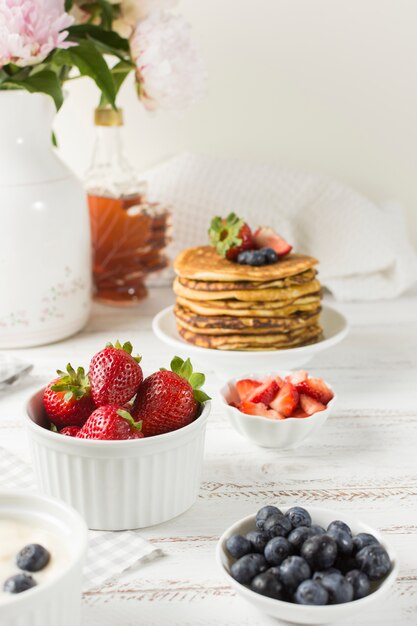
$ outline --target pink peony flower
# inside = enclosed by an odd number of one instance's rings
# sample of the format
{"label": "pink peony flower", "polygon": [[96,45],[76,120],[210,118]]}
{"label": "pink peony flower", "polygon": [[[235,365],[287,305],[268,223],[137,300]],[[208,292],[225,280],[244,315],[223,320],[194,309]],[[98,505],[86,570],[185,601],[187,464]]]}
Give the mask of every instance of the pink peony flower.
{"label": "pink peony flower", "polygon": [[177,4],[178,0],[119,0],[118,3],[120,11],[120,17],[113,22],[113,28],[121,37],[130,38],[138,22],[146,17],[152,12],[156,10],[166,10],[171,9]]}
{"label": "pink peony flower", "polygon": [[74,44],[65,41],[68,33],[64,30],[72,24],[73,18],[64,11],[64,0],[0,0],[0,68],[10,62],[22,67],[34,65],[44,60],[50,52],[57,48],[66,48]]}
{"label": "pink peony flower", "polygon": [[204,92],[206,80],[206,72],[200,55],[197,49],[193,44],[190,35],[190,27],[184,19],[178,15],[156,11],[143,20],[139,22],[131,39],[131,52],[137,67],[137,77],[139,84],[139,94],[147,110],[153,110],[160,107],[171,109],[181,109],[189,107],[199,99]]}

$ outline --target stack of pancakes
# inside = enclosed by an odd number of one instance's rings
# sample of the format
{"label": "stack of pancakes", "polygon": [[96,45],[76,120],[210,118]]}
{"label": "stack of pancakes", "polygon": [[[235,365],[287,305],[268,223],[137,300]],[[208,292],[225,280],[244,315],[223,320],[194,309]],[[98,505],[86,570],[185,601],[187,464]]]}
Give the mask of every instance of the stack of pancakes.
{"label": "stack of pancakes", "polygon": [[174,282],[174,290],[177,297],[174,311],[179,333],[185,341],[201,347],[225,350],[273,350],[290,348],[309,344],[318,340],[322,331],[319,322],[321,296],[319,282],[316,278],[316,259],[301,254],[290,254],[273,264],[255,267],[232,262],[219,255],[214,247],[204,246],[186,249],[179,254],[175,261],[174,266],[177,276]]}

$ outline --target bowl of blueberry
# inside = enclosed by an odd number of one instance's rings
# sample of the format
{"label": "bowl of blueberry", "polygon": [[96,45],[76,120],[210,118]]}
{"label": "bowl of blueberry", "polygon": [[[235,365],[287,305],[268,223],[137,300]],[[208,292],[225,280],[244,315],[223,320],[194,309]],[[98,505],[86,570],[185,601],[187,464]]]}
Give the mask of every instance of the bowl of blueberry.
{"label": "bowl of blueberry", "polygon": [[217,560],[232,587],[244,598],[262,612],[282,620],[300,624],[323,624],[346,618],[383,598],[395,580],[398,572],[397,560],[392,549],[376,530],[352,518],[342,521],[334,511],[310,507],[308,511],[304,507],[279,508],[270,504],[263,507],[254,515],[241,519],[225,531],[217,544],[216,553]]}

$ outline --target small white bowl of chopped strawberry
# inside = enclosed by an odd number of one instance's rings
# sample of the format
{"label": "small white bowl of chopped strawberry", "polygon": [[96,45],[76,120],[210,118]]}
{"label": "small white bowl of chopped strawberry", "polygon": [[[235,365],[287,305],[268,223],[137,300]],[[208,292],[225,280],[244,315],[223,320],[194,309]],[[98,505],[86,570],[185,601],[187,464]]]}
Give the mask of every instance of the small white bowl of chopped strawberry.
{"label": "small white bowl of chopped strawberry", "polygon": [[281,448],[296,448],[308,437],[319,429],[327,420],[334,407],[336,397],[333,390],[329,384],[320,378],[311,377],[306,371],[301,370],[294,372],[277,372],[267,375],[250,374],[238,379],[229,380],[220,391],[220,397],[226,408],[229,419],[233,427],[244,437],[262,447]]}
{"label": "small white bowl of chopped strawberry", "polygon": [[42,491],[69,503],[82,514],[90,528],[105,530],[119,530],[145,527],[167,521],[188,509],[197,498],[203,459],[205,428],[210,409],[210,399],[202,390],[205,380],[204,374],[194,372],[190,361],[175,357],[171,360],[171,370],[161,368],[144,379],[139,357],[133,357],[131,343],[108,345],[91,358],[87,375],[82,367],[76,370],[68,364],[66,372],[58,370],[58,377],[31,397],[28,403],[26,424],[28,429],[37,480]]}

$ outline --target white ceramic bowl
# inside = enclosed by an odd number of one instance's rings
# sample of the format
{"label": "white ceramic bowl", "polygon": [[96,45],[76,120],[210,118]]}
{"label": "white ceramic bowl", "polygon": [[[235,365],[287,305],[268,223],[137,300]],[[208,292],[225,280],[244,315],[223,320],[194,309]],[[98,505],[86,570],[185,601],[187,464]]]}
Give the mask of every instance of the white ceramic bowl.
{"label": "white ceramic bowl", "polygon": [[200,482],[204,451],[205,428],[210,409],[210,402],[205,403],[202,413],[194,422],[173,432],[142,439],[122,441],[104,441],[79,439],[57,434],[44,427],[48,425],[43,406],[43,390],[39,390],[29,401],[26,420],[37,481],[43,492],[68,502],[82,515],[91,529],[118,530],[141,528],[161,523],[176,517],[191,507],[197,498]]}
{"label": "white ceramic bowl", "polygon": [[0,604],[0,626],[80,626],[82,572],[87,548],[87,527],[78,513],[62,502],[43,496],[35,496],[22,492],[0,491],[0,518],[9,518],[42,527],[57,535],[66,549],[67,546],[68,561],[55,577],[41,583],[32,589],[10,597],[10,600]]}
{"label": "white ceramic bowl", "polygon": [[[336,401],[336,394],[324,410],[305,418],[288,418],[284,420],[272,420],[262,416],[248,415],[229,405],[229,402],[238,402],[239,398],[235,385],[238,380],[247,378],[260,381],[268,376],[279,376],[283,378],[292,372],[286,371],[276,371],[263,374],[246,374],[230,380],[220,389],[220,400],[224,406],[230,422],[234,429],[251,442],[263,447],[284,449],[289,448],[297,448],[312,434],[322,427],[334,409]],[[326,382],[327,386],[334,392],[331,386]]]}
{"label": "white ceramic bowl", "polygon": [[[332,521],[336,519],[343,519],[351,528],[354,534],[365,532],[373,534],[387,550],[392,562],[392,569],[372,593],[364,598],[343,604],[324,606],[305,606],[277,600],[260,595],[234,580],[230,574],[230,568],[234,560],[228,553],[226,549],[226,541],[233,534],[244,534],[255,529],[255,514],[240,520],[227,529],[221,537],[216,548],[216,558],[230,585],[235,589],[237,593],[259,610],[281,620],[297,624],[313,625],[322,624],[332,624],[356,614],[361,616],[361,624],[364,618],[362,612],[372,605],[380,602],[387,594],[398,574],[398,564],[396,556],[392,548],[381,535],[378,531],[359,521],[331,510],[319,508],[308,507],[314,524],[318,524],[325,527]],[[283,512],[288,509],[280,507]]]}
{"label": "white ceramic bowl", "polygon": [[261,373],[275,368],[295,369],[307,363],[318,353],[340,342],[346,335],[348,331],[348,324],[346,318],[339,312],[327,305],[323,305],[320,320],[323,330],[324,339],[310,345],[282,350],[262,351],[236,351],[218,350],[199,347],[184,341],[178,333],[172,306],[165,308],[154,317],[152,327],[155,334],[163,343],[175,348],[177,354],[192,356],[194,361],[224,377],[237,376],[249,369]]}

